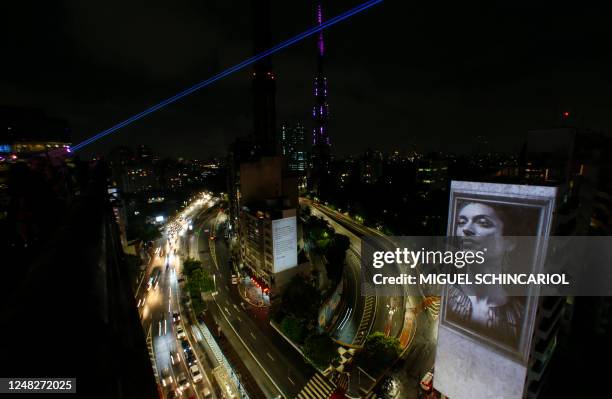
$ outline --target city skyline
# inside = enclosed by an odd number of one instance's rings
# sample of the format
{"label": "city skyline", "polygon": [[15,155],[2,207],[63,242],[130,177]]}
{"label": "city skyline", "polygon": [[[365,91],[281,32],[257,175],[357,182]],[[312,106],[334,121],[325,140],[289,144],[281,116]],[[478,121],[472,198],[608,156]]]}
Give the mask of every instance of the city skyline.
{"label": "city skyline", "polygon": [[187,2],[177,5],[151,0],[146,5],[66,0],[51,5],[15,3],[9,9],[6,61],[0,64],[0,235],[4,270],[0,295],[4,336],[0,349],[6,359],[0,392],[70,392],[86,398],[285,399],[537,399],[605,396],[606,368],[594,367],[612,351],[612,280],[603,261],[612,257],[612,145],[610,104],[612,53],[605,51],[610,28],[605,13],[587,5],[459,4],[448,5],[368,0],[282,2],[278,0]]}
{"label": "city skyline", "polygon": [[[470,136],[486,136],[493,149],[521,149],[515,137],[535,128],[555,127],[562,112],[570,112],[576,123],[606,132],[612,124],[605,110],[604,94],[610,84],[600,76],[610,62],[609,55],[598,48],[608,26],[596,23],[601,16],[586,7],[511,6],[472,9],[467,5],[435,13],[429,7],[386,4],[326,33],[326,40],[333,51],[327,54],[326,68],[333,107],[329,125],[334,137],[333,153],[339,155],[362,152],[366,148],[437,150],[460,152],[471,151]],[[6,62],[0,86],[6,94],[4,103],[42,107],[48,114],[68,119],[75,143],[107,127],[194,82],[252,54],[250,39],[250,11],[235,3],[184,6],[167,13],[153,3],[150,15],[134,17],[135,10],[113,13],[112,3],[104,13],[95,3],[86,9],[70,2],[48,12],[48,19],[9,27],[9,48],[21,65]],[[91,149],[104,154],[115,145],[148,142],[169,156],[198,157],[224,153],[233,138],[250,134],[251,96],[250,71],[243,71],[124,130],[119,138],[108,139]],[[315,37],[273,56],[277,82],[277,121],[296,118],[311,131],[312,79],[316,69]],[[304,2],[291,7],[272,1],[272,35],[274,44],[314,24],[314,3]],[[327,15],[334,15],[358,3],[352,2],[324,5]],[[134,26],[125,24],[134,18],[139,29],[131,31],[127,41],[117,34]],[[166,137],[179,137],[199,144],[185,148]],[[42,57],[56,60],[42,70],[36,60]],[[163,25],[176,27],[164,35],[155,27]],[[222,21],[236,21],[231,30],[218,26]],[[12,10],[16,18],[27,11],[16,5]],[[400,25],[400,17],[414,23],[409,26]],[[574,28],[571,32],[564,28],[569,21]],[[91,21],[89,27],[81,25],[83,20]],[[37,40],[44,29],[44,41]],[[485,29],[488,37],[478,36]]]}

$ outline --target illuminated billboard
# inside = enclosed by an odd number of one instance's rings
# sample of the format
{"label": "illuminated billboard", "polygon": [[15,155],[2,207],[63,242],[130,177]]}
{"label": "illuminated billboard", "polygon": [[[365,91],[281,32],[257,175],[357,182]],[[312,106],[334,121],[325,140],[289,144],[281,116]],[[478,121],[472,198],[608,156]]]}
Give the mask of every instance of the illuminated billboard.
{"label": "illuminated billboard", "polygon": [[273,273],[277,273],[297,266],[297,221],[295,216],[272,221],[273,256]]}
{"label": "illuminated billboard", "polygon": [[[500,397],[517,399],[522,397],[538,301],[536,288],[527,296],[513,296],[498,286],[471,286],[457,284],[447,286],[442,299],[434,384],[437,390],[454,399]],[[453,181],[451,185],[447,236],[452,237],[463,250],[487,250],[486,263],[479,267],[491,273],[501,273],[512,265],[521,264],[527,271],[534,272],[542,267],[543,252],[545,248],[541,243],[549,236],[557,190],[553,187],[548,187]],[[534,238],[532,247],[521,246],[524,241],[517,239],[525,236]]]}

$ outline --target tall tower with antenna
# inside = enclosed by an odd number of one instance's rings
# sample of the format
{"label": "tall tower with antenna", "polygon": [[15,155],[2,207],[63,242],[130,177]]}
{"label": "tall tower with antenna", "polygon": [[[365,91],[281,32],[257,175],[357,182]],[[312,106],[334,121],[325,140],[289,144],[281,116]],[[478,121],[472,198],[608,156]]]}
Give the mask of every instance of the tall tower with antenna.
{"label": "tall tower with antenna", "polygon": [[[313,147],[311,163],[312,165],[309,182],[310,187],[316,192],[320,192],[321,187],[324,180],[329,171],[331,142],[328,130],[329,114],[329,107],[327,99],[328,90],[327,79],[324,72],[325,46],[322,30],[317,37],[317,68],[314,80],[314,89],[315,103],[312,110],[313,126],[313,133],[312,140]],[[323,8],[321,2],[318,2],[316,10],[316,20],[320,26],[323,22]]]}
{"label": "tall tower with antenna", "polygon": [[[324,72],[324,63],[325,45],[322,31],[318,34],[317,45],[317,71],[314,80],[314,90],[315,102],[312,113],[314,123],[313,132],[313,147],[328,154],[331,143],[328,131],[329,107],[327,100],[327,78]],[[318,3],[316,13],[317,22],[320,26],[323,22],[323,11],[321,3]]]}

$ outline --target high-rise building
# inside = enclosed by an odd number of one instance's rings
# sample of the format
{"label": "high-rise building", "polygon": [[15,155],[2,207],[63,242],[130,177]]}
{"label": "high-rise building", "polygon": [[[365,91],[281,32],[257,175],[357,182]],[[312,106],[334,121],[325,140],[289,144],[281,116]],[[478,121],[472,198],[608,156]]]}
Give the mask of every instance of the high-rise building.
{"label": "high-rise building", "polygon": [[[609,178],[612,167],[612,139],[590,130],[571,127],[564,114],[563,127],[552,129],[531,130],[528,134],[522,179],[530,184],[558,185],[560,191],[555,230],[555,235],[609,235],[612,230],[612,186]],[[586,328],[606,321],[610,315],[611,301],[607,298],[582,298],[549,297],[542,300],[536,323],[536,329],[525,393],[526,398],[534,399],[552,388],[548,381],[552,374],[550,365],[555,356],[559,359],[561,353],[572,351],[569,344],[573,339],[577,324],[582,332],[594,330],[597,328]]]}
{"label": "high-rise building", "polygon": [[[327,78],[324,72],[324,60],[325,46],[322,30],[319,34],[317,42],[317,70],[314,81],[314,89],[315,103],[312,114],[314,122],[313,135],[313,144],[315,151],[322,152],[328,152],[331,143],[328,131],[329,107],[327,101]],[[323,14],[322,5],[318,3],[316,18],[319,25],[323,23]]]}
{"label": "high-rise building", "polygon": [[273,297],[279,292],[278,288],[288,282],[293,275],[306,269],[308,265],[297,265],[297,210],[298,198],[296,178],[283,173],[283,159],[279,156],[263,157],[253,162],[245,162],[240,165],[240,177],[238,235],[240,246],[240,264],[252,276],[258,278]]}
{"label": "high-rise building", "polygon": [[[587,129],[573,127],[565,115],[561,127],[529,131],[522,157],[522,164],[516,180],[524,185],[518,186],[525,190],[535,184],[542,189],[554,189],[556,193],[554,212],[549,233],[553,236],[565,236],[610,235],[612,223],[612,185],[608,176],[612,170],[612,139]],[[572,387],[562,383],[563,378],[573,377],[573,372],[568,371],[567,364],[574,363],[569,370],[576,370],[588,367],[592,363],[591,359],[602,355],[595,352],[602,347],[601,342],[607,342],[612,324],[612,301],[607,297],[580,297],[549,296],[538,298],[528,350],[524,365],[524,377],[517,379],[516,389],[511,395],[509,391],[504,396],[531,399],[562,396],[578,396],[573,392],[568,392]],[[455,390],[451,398],[480,397],[487,389],[476,388],[473,383],[467,384],[455,375],[458,385],[464,384],[465,395],[457,393],[462,389]],[[470,368],[470,373],[494,389],[499,389],[494,382]],[[478,363],[496,364],[492,354]],[[589,396],[584,386],[575,389],[580,396]],[[440,361],[436,360],[436,373],[442,369]],[[438,349],[442,356],[444,351],[438,339]],[[595,374],[589,378],[597,380],[599,376]],[[504,380],[508,379],[508,373],[504,371]],[[456,341],[453,347],[461,347]],[[448,395],[452,392],[440,390]]]}
{"label": "high-rise building", "polygon": [[303,125],[299,123],[292,124],[284,122],[281,126],[281,152],[287,161],[289,171],[294,172],[305,172],[307,164],[305,146],[305,130]]}
{"label": "high-rise building", "polygon": [[[454,288],[447,288],[442,299],[436,354],[434,388],[445,396],[456,399],[500,397],[521,399],[538,397],[538,390],[534,391],[533,386],[545,378],[547,365],[556,344],[557,327],[562,307],[562,298],[538,296],[536,291],[529,296],[505,296],[499,304],[489,305],[482,323],[473,318],[477,312],[475,304],[481,294],[454,292]],[[449,212],[447,232],[448,236],[459,235],[459,231],[466,235],[477,234],[460,224],[458,216],[472,205],[482,206],[498,217],[505,218],[499,230],[502,234],[536,236],[546,239],[555,231],[554,217],[558,211],[558,187],[453,181],[450,187]],[[529,261],[533,267],[542,267],[540,255],[545,255],[544,250],[536,250]],[[505,249],[506,255],[515,249],[516,241]],[[523,221],[531,220],[532,225],[514,223],[515,219]],[[497,262],[499,266],[508,267],[508,259]],[[516,305],[517,311],[500,311]],[[462,316],[456,317],[458,309],[462,309]],[[456,305],[460,300],[465,308]]]}
{"label": "high-rise building", "polygon": [[[329,172],[331,142],[328,130],[329,114],[329,106],[327,100],[328,83],[324,71],[324,63],[325,45],[322,31],[318,34],[317,47],[317,69],[314,80],[314,89],[315,103],[312,110],[313,126],[313,133],[312,144],[313,146],[311,162],[312,166],[310,176],[310,185],[315,191],[319,191],[323,181]],[[321,3],[318,3],[316,11],[316,21],[320,26],[323,22],[323,9]]]}
{"label": "high-rise building", "polygon": [[[254,64],[252,75],[253,105],[253,128],[251,134],[247,137],[238,137],[230,146],[227,162],[227,180],[230,218],[230,226],[234,233],[238,231],[240,209],[243,204],[241,199],[240,172],[241,163],[254,162],[262,156],[272,156],[277,154],[276,124],[275,97],[275,77],[272,70],[271,57],[267,56]],[[253,20],[253,52],[257,54],[271,47],[270,16],[270,0],[252,0]]]}
{"label": "high-rise building", "polygon": [[[236,141],[232,147],[228,161],[228,195],[230,202],[230,226],[235,233],[239,251],[235,264],[258,281],[263,289],[272,299],[279,293],[281,288],[294,274],[307,268],[307,264],[299,267],[297,259],[297,176],[288,169],[289,164],[299,167],[299,159],[304,165],[303,134],[303,129],[299,125],[283,136],[283,144],[287,153],[293,154],[288,163],[284,161],[276,134],[275,115],[275,80],[269,56],[255,64],[253,75],[254,112],[253,117],[253,134],[249,139]],[[254,13],[254,40],[255,54],[270,47],[270,0],[253,1]]]}
{"label": "high-rise building", "polygon": [[[265,156],[272,156],[278,154],[278,142],[276,136],[276,109],[275,105],[276,84],[270,55],[258,61],[254,66],[252,82],[253,86],[253,108],[254,128],[253,135],[258,154]],[[270,48],[271,44],[270,21],[270,0],[257,0],[253,2],[254,16],[254,53],[257,54]]]}
{"label": "high-rise building", "polygon": [[257,278],[262,285],[263,290],[274,298],[280,291],[276,288],[281,287],[299,272],[303,272],[308,267],[298,267],[296,207],[283,209],[275,203],[270,204],[260,203],[242,209],[240,216],[240,247],[242,264],[251,276]]}
{"label": "high-rise building", "polygon": [[612,221],[610,217],[612,206],[612,184],[610,184],[609,174],[612,169],[612,140],[602,134],[585,129],[569,127],[553,129],[532,130],[528,134],[526,149],[526,157],[522,179],[530,184],[554,184],[562,187],[561,210],[558,216],[559,226],[558,234],[587,235],[608,235],[612,229]]}

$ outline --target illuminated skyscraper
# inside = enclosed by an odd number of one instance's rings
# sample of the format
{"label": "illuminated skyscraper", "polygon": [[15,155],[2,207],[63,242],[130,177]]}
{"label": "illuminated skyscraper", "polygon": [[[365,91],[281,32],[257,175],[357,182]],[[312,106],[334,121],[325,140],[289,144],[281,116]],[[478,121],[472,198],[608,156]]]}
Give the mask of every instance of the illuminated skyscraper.
{"label": "illuminated skyscraper", "polygon": [[[329,111],[329,106],[327,100],[327,78],[324,72],[324,61],[325,47],[323,33],[320,31],[317,42],[317,69],[314,80],[314,87],[315,103],[312,110],[313,126],[313,145],[310,170],[308,180],[309,189],[320,194],[329,179],[330,163],[330,152],[331,142],[328,131]],[[323,21],[323,11],[321,3],[318,3],[316,11],[317,24],[321,25]]]}
{"label": "illuminated skyscraper", "polygon": [[281,124],[281,145],[282,155],[286,157],[289,171],[294,172],[304,172],[306,169],[305,134],[303,125],[297,122],[298,123],[288,123],[286,122]]}
{"label": "illuminated skyscraper", "polygon": [[[314,122],[313,135],[313,144],[315,154],[321,155],[325,155],[329,154],[329,149],[331,143],[328,131],[329,110],[329,106],[327,102],[327,79],[324,73],[324,56],[325,48],[322,30],[319,34],[317,42],[317,70],[314,81],[314,86],[315,104],[313,108],[312,114]],[[317,4],[317,22],[320,26],[323,21],[323,13],[321,4]]]}

